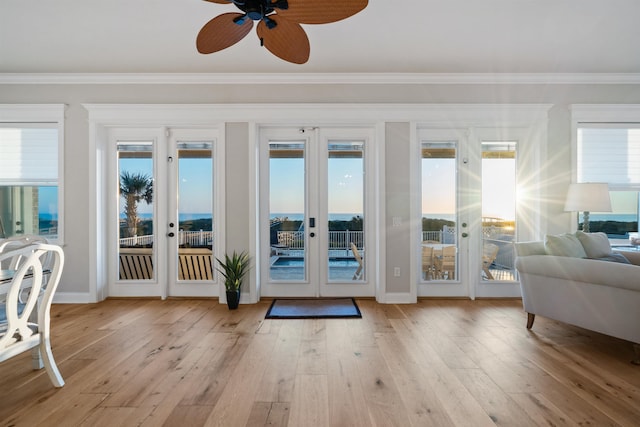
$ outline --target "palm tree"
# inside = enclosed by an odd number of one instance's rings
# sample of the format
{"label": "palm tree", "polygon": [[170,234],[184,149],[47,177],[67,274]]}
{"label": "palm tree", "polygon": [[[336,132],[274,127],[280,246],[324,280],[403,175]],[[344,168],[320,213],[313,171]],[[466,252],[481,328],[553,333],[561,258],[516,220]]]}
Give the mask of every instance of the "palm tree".
{"label": "palm tree", "polygon": [[124,171],[120,177],[120,194],[125,200],[125,211],[129,237],[135,236],[137,233],[138,222],[139,222],[137,210],[137,206],[140,201],[144,201],[148,204],[152,203],[153,187],[153,182],[151,177],[142,173],[135,173]]}

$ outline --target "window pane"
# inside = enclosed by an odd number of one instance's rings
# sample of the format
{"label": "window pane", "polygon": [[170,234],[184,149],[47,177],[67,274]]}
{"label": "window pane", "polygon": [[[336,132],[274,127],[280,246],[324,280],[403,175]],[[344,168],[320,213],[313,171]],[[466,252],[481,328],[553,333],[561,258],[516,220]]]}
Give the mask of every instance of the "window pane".
{"label": "window pane", "polygon": [[[627,240],[630,232],[638,232],[639,214],[639,193],[635,191],[611,191],[610,194],[612,208],[612,212],[602,213],[590,213],[589,218],[590,232],[604,232],[608,235],[610,239],[620,239]],[[581,229],[583,222],[583,213],[579,212],[579,226]]]}
{"label": "window pane", "polygon": [[59,212],[58,191],[58,128],[52,128],[50,124],[30,124],[23,126],[3,125],[0,130],[0,238],[24,234],[41,235],[51,240],[58,240],[58,216]]}
{"label": "window pane", "polygon": [[270,178],[269,187],[270,233],[271,253],[277,257],[271,265],[270,272],[270,279],[281,281],[301,281],[305,279],[307,266],[306,259],[304,226],[305,216],[305,142],[270,142],[269,147],[270,158],[269,163]]}
{"label": "window pane", "polygon": [[481,280],[511,280],[515,279],[514,260],[514,246],[516,207],[516,142],[482,142],[482,222],[483,248]]}
{"label": "window pane", "polygon": [[456,220],[457,214],[456,198],[457,192],[456,161],[457,151],[455,142],[437,142],[423,142],[421,146],[422,156],[422,242],[421,246],[422,260],[422,278],[427,281],[436,280],[454,280],[457,276],[457,224]]}
{"label": "window pane", "polygon": [[119,246],[119,260],[120,264],[119,275],[119,280],[154,280],[154,247],[153,188],[153,174],[152,142],[118,142],[118,149],[119,187],[120,191],[119,204]]}
{"label": "window pane", "polygon": [[342,142],[330,141],[328,148],[328,188],[327,192],[328,206],[328,234],[329,253],[327,269],[329,281],[359,280],[365,280],[363,259],[365,250],[364,231],[364,151],[362,142]]}
{"label": "window pane", "polygon": [[[178,143],[178,206],[179,238],[171,241],[178,245],[179,266],[177,273],[177,280],[191,280],[204,281],[213,279],[212,258],[212,249],[214,241],[213,224],[213,165],[212,142],[196,142],[190,141]],[[192,264],[197,264],[198,268],[192,267]]]}
{"label": "window pane", "polygon": [[47,187],[43,186],[1,186],[0,188],[0,238],[24,234],[29,235],[40,235],[51,240],[56,240],[58,236],[58,186]]}

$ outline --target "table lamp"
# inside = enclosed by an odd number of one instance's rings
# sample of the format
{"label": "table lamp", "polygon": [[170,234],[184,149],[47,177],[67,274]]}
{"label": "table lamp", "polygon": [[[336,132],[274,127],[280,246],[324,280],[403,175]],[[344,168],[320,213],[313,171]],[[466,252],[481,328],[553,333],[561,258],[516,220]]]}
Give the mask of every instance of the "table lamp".
{"label": "table lamp", "polygon": [[609,192],[609,188],[607,183],[573,183],[569,185],[564,211],[583,211],[583,232],[589,232],[589,212],[611,212],[611,202]]}

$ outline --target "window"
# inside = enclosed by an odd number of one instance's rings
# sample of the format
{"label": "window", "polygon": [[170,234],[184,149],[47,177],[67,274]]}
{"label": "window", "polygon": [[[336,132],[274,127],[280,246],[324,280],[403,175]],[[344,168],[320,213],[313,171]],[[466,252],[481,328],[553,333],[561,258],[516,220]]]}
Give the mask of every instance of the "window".
{"label": "window", "polygon": [[[640,123],[579,123],[577,130],[577,182],[605,182],[609,183],[612,206],[612,212],[595,212],[590,214],[590,228],[592,232],[601,231],[606,233],[611,239],[628,239],[629,233],[638,231],[639,218],[640,166]],[[580,225],[583,220],[581,212],[578,219]]]}
{"label": "window", "polygon": [[[37,107],[31,112],[23,106],[14,115],[10,107],[0,106],[0,238],[24,234],[40,235],[54,241],[60,239],[61,227],[61,201],[60,178],[62,174],[60,157],[61,147],[61,126],[62,106],[56,106],[42,114],[41,108]],[[5,117],[24,120],[5,121]],[[56,121],[50,121],[52,114],[56,117]]]}

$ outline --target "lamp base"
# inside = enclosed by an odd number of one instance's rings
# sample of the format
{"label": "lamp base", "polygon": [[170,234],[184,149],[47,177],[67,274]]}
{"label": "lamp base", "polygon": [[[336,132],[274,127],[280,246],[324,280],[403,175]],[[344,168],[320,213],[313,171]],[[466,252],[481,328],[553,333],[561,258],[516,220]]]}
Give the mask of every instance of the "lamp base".
{"label": "lamp base", "polygon": [[589,221],[589,211],[584,211],[583,214],[583,232],[587,233],[590,232]]}

